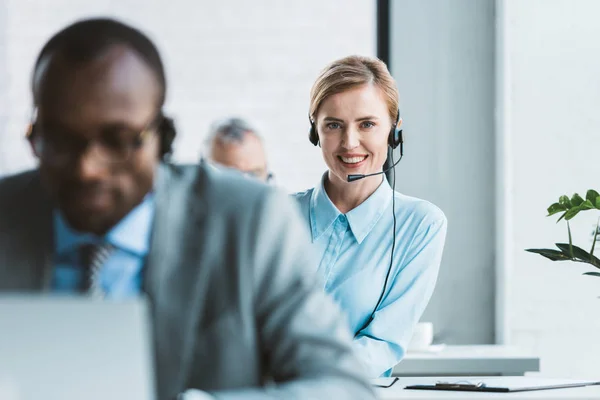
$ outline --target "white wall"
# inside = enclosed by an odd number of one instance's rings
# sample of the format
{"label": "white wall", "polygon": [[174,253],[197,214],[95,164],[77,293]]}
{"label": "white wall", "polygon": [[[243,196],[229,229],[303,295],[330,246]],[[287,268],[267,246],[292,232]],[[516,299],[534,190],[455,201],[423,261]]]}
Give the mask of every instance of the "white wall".
{"label": "white wall", "polygon": [[325,167],[320,154],[307,140],[308,123],[307,116],[310,87],[321,68],[334,59],[353,53],[375,55],[375,2],[358,0],[257,0],[253,1],[123,0],[0,0],[0,175],[33,166],[34,162],[22,138],[30,112],[29,77],[35,57],[49,36],[75,19],[87,16],[104,15],[116,16],[148,32],[158,45],[166,62],[169,81],[168,111],[175,116],[179,131],[175,155],[177,161],[197,161],[206,130],[213,119],[235,114],[247,118],[257,126],[265,137],[272,168],[279,184],[290,190],[301,190],[315,185]]}
{"label": "white wall", "polygon": [[[553,217],[545,218],[545,209],[562,194],[584,193],[588,188],[599,188],[598,150],[600,146],[600,27],[600,2],[593,0],[503,0],[499,6],[499,31],[504,33],[499,53],[502,57],[501,92],[499,106],[502,129],[499,133],[505,156],[503,165],[506,221],[504,256],[506,260],[506,305],[507,338],[510,343],[526,346],[539,353],[543,375],[588,377],[598,379],[600,357],[600,279],[580,276],[582,272],[594,269],[571,263],[555,263],[522,250],[531,247],[552,247],[553,242],[565,242],[567,238],[566,226]],[[589,249],[591,224],[599,216],[589,211],[586,220],[573,223],[574,241]]]}
{"label": "white wall", "polygon": [[[406,133],[406,157],[398,168],[398,189],[437,202],[449,217],[448,239],[438,286],[425,318],[434,320],[444,342],[477,342],[489,336],[498,310],[495,340],[528,348],[540,356],[542,375],[598,379],[600,356],[600,278],[580,276],[593,268],[571,263],[555,263],[523,250],[532,247],[552,247],[554,243],[567,241],[566,225],[546,216],[546,208],[562,194],[583,193],[590,188],[599,189],[600,107],[600,2],[596,0],[437,0],[433,1],[393,0],[392,70],[399,82]],[[591,245],[591,230],[598,213],[589,212],[577,217],[572,226],[575,242],[588,249]],[[493,263],[500,265],[495,286],[487,286],[494,278]],[[492,300],[496,289],[499,301],[495,309]],[[490,36],[486,26],[497,34]]]}

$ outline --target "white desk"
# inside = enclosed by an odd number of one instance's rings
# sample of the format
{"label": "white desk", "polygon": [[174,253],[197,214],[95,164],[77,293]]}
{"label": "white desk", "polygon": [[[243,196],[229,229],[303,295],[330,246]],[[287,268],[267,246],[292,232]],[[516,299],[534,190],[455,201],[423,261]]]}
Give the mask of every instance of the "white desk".
{"label": "white desk", "polygon": [[540,364],[539,358],[515,347],[496,345],[478,345],[476,346],[447,346],[441,351],[437,353],[414,353],[408,352],[404,359],[393,370],[393,376],[470,376],[474,375],[483,376],[522,376],[527,372],[539,372]]}
{"label": "white desk", "polygon": [[[441,400],[445,399],[462,400],[487,400],[492,399],[497,400],[501,399],[512,400],[530,400],[535,399],[542,400],[596,400],[600,399],[600,386],[592,386],[576,388],[559,389],[525,392],[503,393],[465,392],[451,391],[441,391],[407,390],[403,389],[408,385],[423,384],[431,384],[436,382],[439,378],[433,377],[427,378],[409,377],[400,378],[391,388],[380,388],[376,389],[378,397],[383,400]],[[468,380],[474,382],[484,381],[490,384],[496,379],[504,379],[500,377],[469,377]],[[513,377],[508,379],[516,380],[524,386],[531,382],[537,382],[540,378]],[[464,377],[454,378],[449,377],[442,380],[447,381],[459,381],[465,379]],[[557,384],[562,382],[556,379],[549,379],[548,384]]]}

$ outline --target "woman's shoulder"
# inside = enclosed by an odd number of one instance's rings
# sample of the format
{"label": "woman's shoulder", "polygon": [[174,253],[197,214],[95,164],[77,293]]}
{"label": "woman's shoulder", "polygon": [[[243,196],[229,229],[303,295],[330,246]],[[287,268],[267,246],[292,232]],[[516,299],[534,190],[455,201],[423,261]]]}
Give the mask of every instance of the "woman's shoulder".
{"label": "woman's shoulder", "polygon": [[292,193],[290,196],[296,203],[301,216],[308,222],[310,218],[310,203],[312,195],[314,188],[300,192]]}
{"label": "woman's shoulder", "polygon": [[446,223],[447,219],[443,211],[437,206],[431,202],[423,199],[403,194],[397,191],[394,191],[394,199],[396,208],[395,213],[397,217],[401,217],[418,220],[421,223],[431,224],[432,223]]}
{"label": "woman's shoulder", "polygon": [[304,191],[293,193],[290,196],[294,199],[300,204],[308,204],[310,201],[314,188],[311,188]]}

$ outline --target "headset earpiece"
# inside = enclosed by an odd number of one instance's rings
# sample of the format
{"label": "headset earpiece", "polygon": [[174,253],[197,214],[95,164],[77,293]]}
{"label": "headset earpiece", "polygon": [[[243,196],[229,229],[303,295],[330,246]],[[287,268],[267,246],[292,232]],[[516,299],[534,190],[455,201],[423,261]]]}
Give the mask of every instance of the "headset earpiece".
{"label": "headset earpiece", "polygon": [[398,129],[396,124],[391,129],[388,141],[389,146],[393,149],[395,149],[400,145],[403,143],[402,129]]}
{"label": "headset earpiece", "polygon": [[160,136],[160,155],[162,159],[166,159],[172,154],[173,148],[173,143],[176,136],[176,130],[175,125],[173,119],[165,116],[161,113],[161,118],[160,122],[158,126],[158,132]]}
{"label": "headset earpiece", "polygon": [[316,147],[319,143],[319,139],[315,124],[309,116],[310,127],[309,134],[309,141]]}
{"label": "headset earpiece", "polygon": [[388,144],[392,149],[396,149],[399,146],[401,146],[401,156],[403,152],[403,140],[402,129],[397,126],[400,122],[400,111],[398,110],[396,121],[392,126],[388,139]]}

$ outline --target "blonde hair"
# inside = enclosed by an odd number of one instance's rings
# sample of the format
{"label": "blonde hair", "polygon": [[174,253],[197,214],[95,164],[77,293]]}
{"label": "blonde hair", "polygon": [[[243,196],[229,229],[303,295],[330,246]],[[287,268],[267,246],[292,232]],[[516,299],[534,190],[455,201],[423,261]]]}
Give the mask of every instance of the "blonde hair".
{"label": "blonde hair", "polygon": [[382,90],[386,101],[390,118],[394,124],[397,118],[399,106],[399,96],[397,87],[394,79],[389,72],[387,67],[384,62],[376,58],[353,55],[334,61],[322,70],[312,87],[310,95],[310,103],[309,116],[312,122],[314,121],[321,105],[328,97],[354,88],[366,84],[373,84]]}

